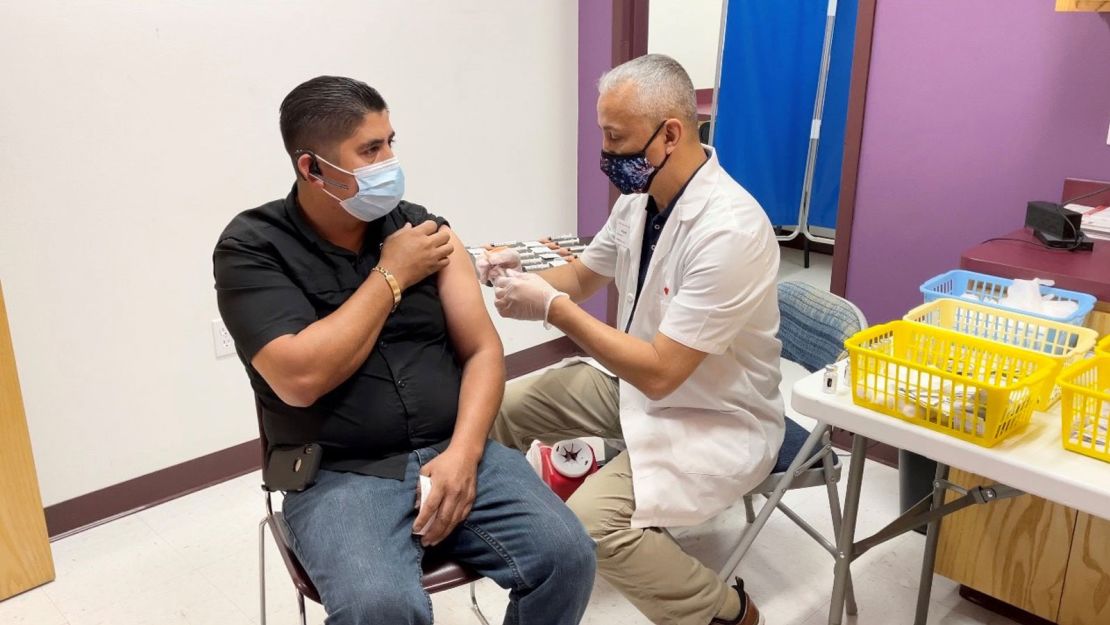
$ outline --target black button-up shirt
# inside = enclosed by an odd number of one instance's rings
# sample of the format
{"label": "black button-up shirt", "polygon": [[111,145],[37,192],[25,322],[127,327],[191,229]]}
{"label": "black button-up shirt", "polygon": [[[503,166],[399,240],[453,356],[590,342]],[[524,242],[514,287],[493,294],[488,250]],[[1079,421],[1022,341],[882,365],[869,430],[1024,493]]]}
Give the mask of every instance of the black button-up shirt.
{"label": "black button-up shirt", "polygon": [[388,215],[369,224],[362,249],[358,254],[334,245],[320,237],[305,220],[293,190],[289,196],[235,216],[220,237],[214,252],[214,270],[218,304],[262,409],[263,426],[270,445],[320,443],[323,450],[322,468],[397,479],[403,478],[409,452],[424,447],[445,448],[455,425],[462,372],[448,336],[435,274],[406,290],[397,310],[389,316],[370,355],[349,379],[305,409],[284,404],[250,362],[260,349],[277,337],[296,333],[339,308],[367,278],[379,260],[381,245],[387,237],[407,223],[415,225],[431,219],[444,226],[445,220],[429,214],[423,207],[404,202]]}
{"label": "black button-up shirt", "polygon": [[[648,271],[653,254],[670,215],[691,181],[705,163],[703,162],[691,175],[675,195],[665,210],[660,211],[654,197],[649,195],[645,207],[647,214],[641,246],[641,252],[639,261],[637,289],[633,306],[633,315],[642,290]],[[625,331],[627,332],[631,325],[632,315],[629,315],[628,325]]]}
{"label": "black button-up shirt", "polygon": [[664,211],[659,211],[653,197],[649,196],[645,208],[647,215],[641,248],[636,296],[637,302],[644,285],[651,259],[658,241],[677,200],[681,195],[681,191]]}

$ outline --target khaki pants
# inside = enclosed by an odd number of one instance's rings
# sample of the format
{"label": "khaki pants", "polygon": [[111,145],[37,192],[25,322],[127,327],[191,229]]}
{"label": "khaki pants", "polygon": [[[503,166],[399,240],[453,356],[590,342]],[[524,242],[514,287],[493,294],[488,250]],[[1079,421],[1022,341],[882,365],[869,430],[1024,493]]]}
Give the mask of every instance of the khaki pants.
{"label": "khaki pants", "polygon": [[[634,529],[630,525],[634,504],[632,477],[628,452],[623,452],[585,482],[567,502],[597,544],[598,572],[653,622],[662,625],[708,625],[735,591],[719,581],[715,573],[684,552],[663,528]],[[503,403],[492,431],[493,438],[506,445],[524,451],[537,439],[546,443],[581,436],[621,438],[618,385],[616,380],[585,363],[546,372],[508,385]]]}

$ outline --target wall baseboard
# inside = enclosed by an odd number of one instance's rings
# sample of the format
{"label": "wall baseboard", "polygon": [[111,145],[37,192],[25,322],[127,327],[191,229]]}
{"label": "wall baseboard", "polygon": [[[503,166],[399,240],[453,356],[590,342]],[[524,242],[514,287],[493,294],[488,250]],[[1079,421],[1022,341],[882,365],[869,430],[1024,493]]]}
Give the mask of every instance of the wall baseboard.
{"label": "wall baseboard", "polygon": [[[57,540],[260,469],[259,443],[258,438],[46,507],[45,511],[48,533],[52,541]],[[506,356],[506,366],[509,380],[556,363],[567,357],[581,354],[579,348],[568,337],[561,337]]]}
{"label": "wall baseboard", "polygon": [[116,519],[191,493],[256,470],[261,466],[258,438],[252,440],[55,504],[44,508],[50,540],[56,540]]}

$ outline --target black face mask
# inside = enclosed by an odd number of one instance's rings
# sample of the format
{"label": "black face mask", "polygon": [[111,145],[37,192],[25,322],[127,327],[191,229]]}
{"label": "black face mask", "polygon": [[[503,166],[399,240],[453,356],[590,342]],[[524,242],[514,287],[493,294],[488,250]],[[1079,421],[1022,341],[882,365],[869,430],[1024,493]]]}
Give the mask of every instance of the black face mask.
{"label": "black face mask", "polygon": [[640,151],[630,154],[618,154],[602,151],[600,165],[601,169],[622,194],[644,193],[648,190],[654,177],[665,165],[671,154],[666,155],[662,163],[657,167],[651,164],[646,157],[646,151],[665,124],[665,119],[656,129]]}

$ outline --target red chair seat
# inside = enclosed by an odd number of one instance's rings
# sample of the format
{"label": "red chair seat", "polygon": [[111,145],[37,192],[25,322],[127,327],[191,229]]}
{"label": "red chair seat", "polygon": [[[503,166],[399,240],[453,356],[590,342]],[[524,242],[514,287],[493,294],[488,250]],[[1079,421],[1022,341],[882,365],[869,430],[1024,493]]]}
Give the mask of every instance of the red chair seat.
{"label": "red chair seat", "polygon": [[[447,558],[444,554],[429,549],[422,563],[423,574],[422,583],[425,590],[430,594],[455,588],[480,580],[482,576]],[[267,522],[289,574],[297,590],[310,600],[321,603],[318,592],[290,546],[287,530],[282,513],[278,511],[268,518]]]}

